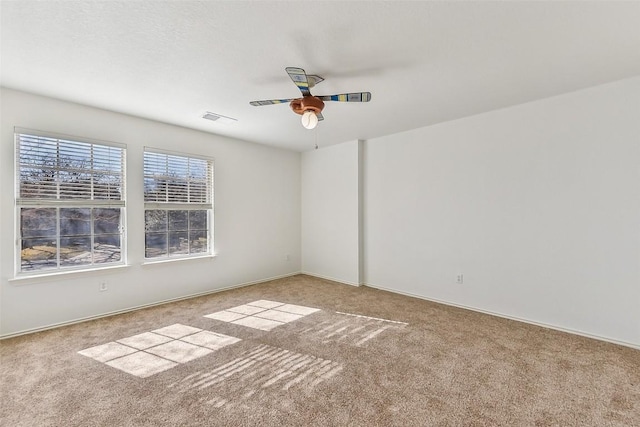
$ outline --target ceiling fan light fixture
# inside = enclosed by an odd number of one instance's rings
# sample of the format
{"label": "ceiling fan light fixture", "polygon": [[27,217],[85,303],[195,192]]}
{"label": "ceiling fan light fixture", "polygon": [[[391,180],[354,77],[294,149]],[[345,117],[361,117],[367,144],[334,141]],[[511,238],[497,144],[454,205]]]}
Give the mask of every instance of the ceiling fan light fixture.
{"label": "ceiling fan light fixture", "polygon": [[318,122],[324,120],[322,112],[325,105],[324,101],[351,102],[369,102],[371,98],[371,92],[361,92],[337,94],[333,95],[313,96],[309,89],[324,80],[322,77],[315,75],[307,75],[305,71],[301,68],[293,67],[287,67],[285,70],[293,82],[298,88],[302,94],[302,98],[284,99],[276,99],[256,101],[251,101],[249,105],[256,106],[260,106],[278,104],[289,102],[290,109],[295,113],[301,115],[301,122],[304,128],[309,129],[313,129],[317,126]]}
{"label": "ceiling fan light fixture", "polygon": [[318,118],[313,110],[307,110],[302,114],[301,121],[302,125],[307,129],[313,129],[317,126],[318,122]]}

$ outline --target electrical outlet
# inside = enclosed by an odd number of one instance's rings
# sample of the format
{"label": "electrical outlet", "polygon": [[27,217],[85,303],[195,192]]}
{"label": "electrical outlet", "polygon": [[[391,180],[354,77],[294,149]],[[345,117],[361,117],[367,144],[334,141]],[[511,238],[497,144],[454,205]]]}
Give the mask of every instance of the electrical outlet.
{"label": "electrical outlet", "polygon": [[99,285],[99,291],[103,292],[108,290],[108,287],[106,282],[101,282]]}
{"label": "electrical outlet", "polygon": [[463,284],[464,278],[462,273],[456,275],[456,283],[459,284]]}

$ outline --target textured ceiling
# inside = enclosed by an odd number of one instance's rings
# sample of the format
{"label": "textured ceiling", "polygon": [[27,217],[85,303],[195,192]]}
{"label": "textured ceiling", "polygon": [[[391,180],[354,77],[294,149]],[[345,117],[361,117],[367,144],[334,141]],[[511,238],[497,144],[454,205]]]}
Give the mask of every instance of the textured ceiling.
{"label": "textured ceiling", "polygon": [[[321,146],[357,139],[368,139],[518,104],[640,74],[640,2],[439,2],[207,1],[1,1],[1,85],[8,87],[233,137],[301,151],[311,149],[317,140]],[[300,94],[283,69],[288,66],[300,67],[327,79],[311,91],[317,95],[362,91],[372,91],[371,103],[326,103],[324,119],[314,131],[305,130],[287,105],[249,106],[251,100],[296,97]],[[233,125],[211,122],[200,118],[206,110],[239,119]]]}

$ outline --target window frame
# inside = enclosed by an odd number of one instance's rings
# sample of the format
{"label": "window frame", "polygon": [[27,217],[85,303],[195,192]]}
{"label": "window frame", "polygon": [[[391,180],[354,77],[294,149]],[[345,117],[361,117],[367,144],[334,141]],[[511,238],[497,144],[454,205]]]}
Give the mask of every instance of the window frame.
{"label": "window frame", "polygon": [[[127,148],[125,144],[46,131],[14,127],[14,219],[14,278],[33,278],[51,276],[76,272],[87,272],[126,266],[127,262],[127,238],[126,215],[127,211],[126,194],[127,187],[126,182]],[[55,140],[59,152],[61,142],[85,144],[89,144],[92,151],[95,146],[120,149],[119,190],[120,197],[116,199],[94,199],[95,184],[93,180],[94,172],[101,170],[93,166],[86,169],[91,175],[91,198],[61,198],[60,182],[56,178],[56,197],[21,197],[22,179],[21,172],[26,163],[21,156],[22,136]],[[30,270],[23,270],[22,259],[22,242],[26,239],[36,239],[37,237],[24,237],[21,210],[26,208],[55,209],[55,216],[56,266],[52,268],[46,268]],[[61,265],[60,249],[61,245],[60,240],[66,238],[90,238],[91,263],[76,265]],[[89,209],[89,233],[74,236],[62,236],[60,228],[61,224],[61,209]],[[101,263],[95,261],[95,237],[102,234],[107,235],[119,236],[120,243],[119,247],[120,255],[119,260]],[[100,233],[96,235],[94,209],[119,209],[120,213],[119,222],[116,233]],[[52,169],[59,171],[66,169],[56,166]]]}
{"label": "window frame", "polygon": [[[142,174],[143,182],[148,178],[147,172],[146,153],[164,156],[172,156],[180,158],[205,161],[207,165],[206,190],[207,202],[184,202],[152,200],[147,201],[146,188],[143,183],[143,200],[144,204],[143,211],[144,234],[143,255],[143,264],[152,264],[202,258],[210,258],[214,256],[214,181],[215,161],[212,157],[145,146],[143,150],[143,170]],[[207,226],[206,230],[207,246],[205,251],[183,254],[170,254],[170,238],[169,219],[170,211],[206,211]],[[166,238],[166,253],[160,256],[147,257],[147,228],[146,215],[149,210],[158,210],[167,212],[167,226],[165,230]],[[186,231],[187,235],[193,230],[189,227]]]}

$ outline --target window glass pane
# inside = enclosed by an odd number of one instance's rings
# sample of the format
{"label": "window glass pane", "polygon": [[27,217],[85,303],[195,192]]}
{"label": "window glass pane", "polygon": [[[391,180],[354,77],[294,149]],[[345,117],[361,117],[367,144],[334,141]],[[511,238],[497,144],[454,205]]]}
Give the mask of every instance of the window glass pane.
{"label": "window glass pane", "polygon": [[91,245],[91,237],[60,237],[60,266],[70,266],[92,264]]}
{"label": "window glass pane", "polygon": [[169,231],[184,231],[188,230],[188,211],[184,210],[169,210]]}
{"label": "window glass pane", "polygon": [[105,234],[101,235],[96,235],[94,239],[94,263],[99,264],[103,263],[116,262],[121,260],[121,236],[118,234]]}
{"label": "window glass pane", "polygon": [[23,239],[21,247],[21,271],[32,271],[57,268],[57,256],[56,239],[44,239]]}
{"label": "window glass pane", "polygon": [[56,208],[20,208],[20,225],[22,238],[33,237],[51,237],[55,239],[56,234],[57,236],[57,215]]}
{"label": "window glass pane", "polygon": [[208,251],[207,232],[205,231],[190,231],[189,234],[190,253],[205,253]]}
{"label": "window glass pane", "polygon": [[93,208],[94,232],[96,235],[105,234],[110,234],[119,233],[121,222],[121,208]]}
{"label": "window glass pane", "polygon": [[205,230],[208,228],[207,219],[207,210],[193,210],[189,212],[189,222],[190,230]]}
{"label": "window glass pane", "polygon": [[184,231],[177,232],[169,232],[169,255],[180,254],[189,254],[189,249],[188,232]]}
{"label": "window glass pane", "polygon": [[145,210],[145,232],[166,232],[167,228],[167,210]]}
{"label": "window glass pane", "polygon": [[167,255],[167,233],[145,233],[145,258],[152,258]]}
{"label": "window glass pane", "polygon": [[73,236],[90,235],[91,233],[91,208],[60,208],[60,236]]}

